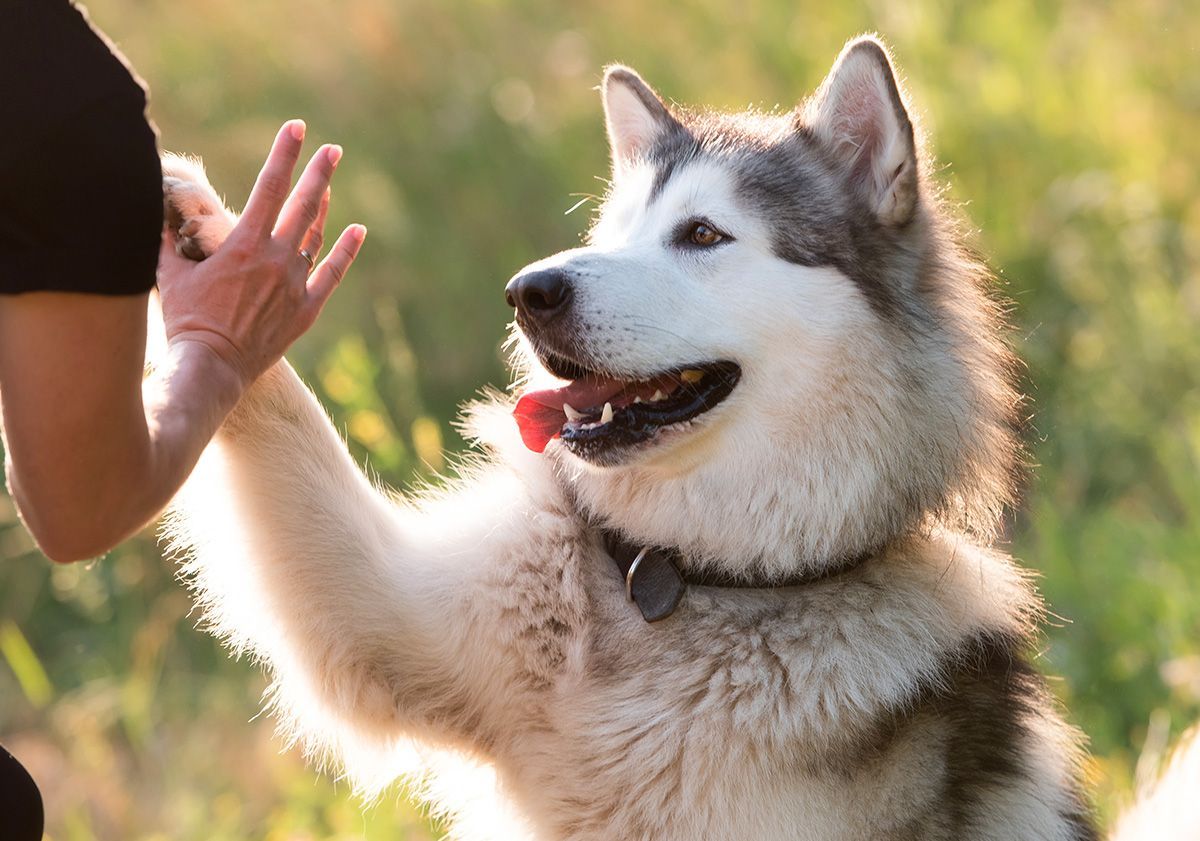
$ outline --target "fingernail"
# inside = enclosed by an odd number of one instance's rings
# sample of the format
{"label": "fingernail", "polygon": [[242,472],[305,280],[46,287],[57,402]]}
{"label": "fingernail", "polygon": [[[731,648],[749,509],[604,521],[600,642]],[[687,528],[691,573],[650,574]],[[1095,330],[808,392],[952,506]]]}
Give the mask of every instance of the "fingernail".
{"label": "fingernail", "polygon": [[289,131],[294,140],[301,141],[304,139],[306,129],[306,125],[303,120],[297,120],[299,119],[290,121],[289,126]]}
{"label": "fingernail", "polygon": [[331,166],[336,166],[342,157],[343,153],[343,149],[338,144],[328,146],[327,154],[327,158]]}
{"label": "fingernail", "polygon": [[360,244],[365,240],[367,233],[367,227],[361,224],[356,224],[352,226],[351,235],[354,240]]}

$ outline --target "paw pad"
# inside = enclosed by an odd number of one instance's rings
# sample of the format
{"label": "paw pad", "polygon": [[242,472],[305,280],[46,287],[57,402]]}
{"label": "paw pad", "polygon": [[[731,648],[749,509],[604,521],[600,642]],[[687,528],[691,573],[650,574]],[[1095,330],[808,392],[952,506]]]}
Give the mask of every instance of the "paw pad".
{"label": "paw pad", "polygon": [[175,236],[177,254],[195,261],[202,261],[212,254],[228,234],[232,223],[218,198],[208,185],[172,175],[165,175],[163,179],[164,211],[166,225]]}

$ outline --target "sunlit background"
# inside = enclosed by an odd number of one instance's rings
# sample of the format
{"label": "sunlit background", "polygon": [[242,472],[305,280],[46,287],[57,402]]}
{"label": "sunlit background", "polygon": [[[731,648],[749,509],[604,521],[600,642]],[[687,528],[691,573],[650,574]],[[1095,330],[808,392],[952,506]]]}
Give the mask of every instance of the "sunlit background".
{"label": "sunlit background", "polygon": [[[1200,15],[1193,3],[1140,0],[1125,2],[748,2],[344,0],[92,0],[90,11],[148,81],[164,148],[203,155],[216,185],[239,207],[279,122],[297,115],[309,120],[311,141],[340,141],[347,151],[334,185],[333,225],[363,220],[371,232],[360,261],[316,327],[290,355],[346,432],[356,456],[397,487],[434,474],[463,443],[452,426],[456,405],[485,384],[503,385],[504,281],[525,262],[574,244],[589,221],[590,203],[565,215],[582,197],[602,193],[607,162],[596,85],[607,61],[632,63],[670,99],[729,108],[790,106],[818,83],[845,39],[877,29],[891,43],[935,146],[942,177],[979,230],[976,245],[995,267],[1013,307],[1014,342],[1024,361],[1034,420],[1030,441],[1037,467],[1011,531],[1011,549],[1035,571],[1053,610],[1040,661],[1096,753],[1088,769],[1102,814],[1110,817],[1131,787],[1140,755],[1144,774],[1165,745],[1200,714],[1200,181]],[[53,840],[424,839],[440,836],[398,792],[364,813],[343,785],[318,776],[272,738],[270,721],[255,717],[265,681],[250,663],[232,661],[193,626],[188,599],[148,533],[93,564],[54,567],[34,550],[6,498],[0,498],[0,739],[26,760],[44,785]]]}

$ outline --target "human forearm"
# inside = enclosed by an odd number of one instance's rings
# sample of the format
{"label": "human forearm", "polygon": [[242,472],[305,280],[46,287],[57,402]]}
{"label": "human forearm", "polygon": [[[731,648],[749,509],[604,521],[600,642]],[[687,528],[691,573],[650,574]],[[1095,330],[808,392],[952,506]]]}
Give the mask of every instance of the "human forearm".
{"label": "human forearm", "polygon": [[143,489],[133,497],[137,500],[137,509],[128,515],[134,521],[143,525],[159,513],[186,479],[206,445],[240,397],[246,386],[238,373],[206,343],[185,340],[171,343],[165,360],[143,384],[143,397],[148,436],[148,454]]}
{"label": "human forearm", "polygon": [[[39,293],[0,299],[0,379],[9,487],[25,522],[46,555],[61,562],[98,556],[141,528],[165,506],[192,469],[207,442],[248,384],[275,362],[314,319],[355,258],[366,230],[352,225],[339,237],[329,255],[313,268],[314,256],[321,251],[330,177],[342,153],[338,146],[320,149],[289,196],[287,190],[305,127],[295,120],[281,130],[240,222],[235,221],[195,167],[176,160],[163,186],[174,215],[160,255],[158,278],[169,351],[155,375],[143,382],[147,297]],[[181,236],[208,258],[196,264],[175,253]]]}
{"label": "human forearm", "polygon": [[0,300],[0,394],[2,398],[8,483],[23,519],[44,552],[59,561],[94,556],[112,545],[95,546],[94,535],[111,531],[124,520],[124,490],[135,488],[147,469],[149,441],[141,390],[146,328],[146,296],[106,296],[43,292]]}
{"label": "human forearm", "polygon": [[72,455],[55,463],[52,474],[32,459],[9,458],[9,484],[29,528],[45,553],[56,561],[71,562],[99,555],[144,527],[165,507],[198,460],[200,453],[244,389],[239,377],[206,344],[182,341],[173,344],[153,375],[143,382],[139,399],[126,401],[116,396],[91,428],[57,440],[61,452]]}

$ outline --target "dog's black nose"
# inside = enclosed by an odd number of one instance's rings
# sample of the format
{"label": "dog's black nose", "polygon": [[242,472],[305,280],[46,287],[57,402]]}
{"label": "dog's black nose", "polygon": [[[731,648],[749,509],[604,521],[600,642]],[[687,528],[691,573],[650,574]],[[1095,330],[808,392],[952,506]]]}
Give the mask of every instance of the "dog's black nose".
{"label": "dog's black nose", "polygon": [[552,268],[521,273],[510,280],[505,289],[505,301],[521,314],[529,318],[544,322],[563,311],[571,299],[571,286],[567,274],[560,269]]}

